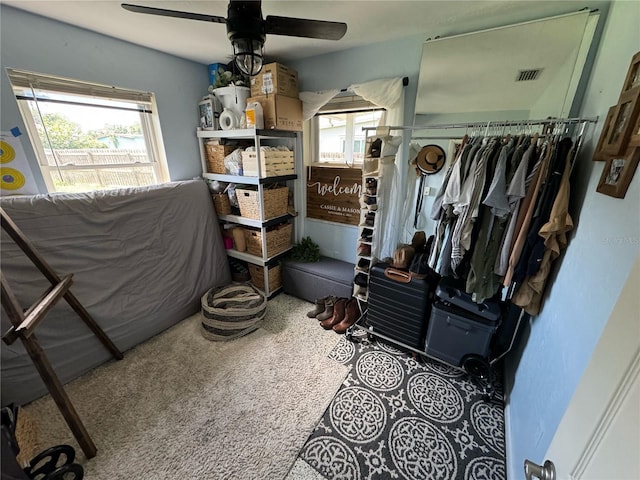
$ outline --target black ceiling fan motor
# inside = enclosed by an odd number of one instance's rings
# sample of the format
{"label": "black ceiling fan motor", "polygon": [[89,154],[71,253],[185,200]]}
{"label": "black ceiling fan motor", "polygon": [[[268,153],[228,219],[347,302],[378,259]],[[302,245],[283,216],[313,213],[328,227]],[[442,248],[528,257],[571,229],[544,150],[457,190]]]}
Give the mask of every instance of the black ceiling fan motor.
{"label": "black ceiling fan motor", "polygon": [[227,35],[230,41],[236,38],[250,38],[261,41],[263,44],[266,36],[265,27],[265,22],[263,19],[259,1],[231,0],[228,6],[228,12],[226,21]]}

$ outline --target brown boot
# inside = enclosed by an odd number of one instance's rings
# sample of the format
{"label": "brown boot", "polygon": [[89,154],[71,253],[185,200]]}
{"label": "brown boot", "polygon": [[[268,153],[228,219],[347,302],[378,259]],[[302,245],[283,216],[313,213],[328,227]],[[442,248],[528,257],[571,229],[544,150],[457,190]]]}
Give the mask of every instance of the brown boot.
{"label": "brown boot", "polygon": [[320,322],[320,324],[324,329],[329,330],[335,325],[343,320],[345,315],[345,309],[348,299],[344,298],[339,298],[334,305],[334,310],[333,316],[325,320]]}
{"label": "brown boot", "polygon": [[325,305],[326,299],[327,301],[329,297],[322,297],[324,298],[316,299],[315,302],[315,306],[313,310],[309,311],[306,315],[310,318],[314,318],[325,310]]}
{"label": "brown boot", "polygon": [[327,298],[325,302],[325,309],[319,314],[316,317],[317,320],[322,321],[326,320],[332,317],[334,312],[334,304],[337,298],[332,296]]}
{"label": "brown boot", "polygon": [[332,327],[335,332],[340,334],[344,334],[348,328],[354,324],[360,317],[360,313],[358,303],[356,299],[352,297],[347,303],[345,309],[345,315],[342,321],[336,324]]}

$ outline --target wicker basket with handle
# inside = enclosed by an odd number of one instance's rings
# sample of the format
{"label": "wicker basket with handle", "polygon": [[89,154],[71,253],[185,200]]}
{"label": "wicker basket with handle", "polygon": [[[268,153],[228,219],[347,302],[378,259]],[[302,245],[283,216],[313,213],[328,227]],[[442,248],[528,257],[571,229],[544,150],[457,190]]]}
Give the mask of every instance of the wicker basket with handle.
{"label": "wicker basket with handle", "polygon": [[[284,223],[269,228],[265,230],[266,236],[267,251],[266,258],[272,257],[286,250],[291,247],[292,224]],[[260,230],[244,229],[245,238],[247,247],[247,252],[252,255],[263,257],[262,246],[262,238],[263,232]]]}
{"label": "wicker basket with handle", "polygon": [[288,192],[289,190],[287,186],[277,186],[274,188],[265,188],[263,191],[263,197],[264,219],[260,219],[260,202],[258,190],[242,189],[236,189],[236,194],[240,210],[241,216],[256,220],[266,220],[287,214],[288,200]]}
{"label": "wicker basket with handle", "polygon": [[[252,284],[259,289],[264,291],[265,289],[264,267],[259,265],[249,264],[248,266]],[[282,286],[282,281],[281,268],[280,264],[268,267],[269,291],[269,294]]]}
{"label": "wicker basket with handle", "polygon": [[231,214],[232,208],[231,210],[231,205],[230,200],[227,193],[213,193],[212,196],[215,210],[218,215],[227,215]]}
{"label": "wicker basket with handle", "polygon": [[222,174],[226,173],[224,162],[224,158],[238,148],[237,146],[219,144],[216,142],[207,142],[205,144],[207,163],[208,171],[211,173]]}

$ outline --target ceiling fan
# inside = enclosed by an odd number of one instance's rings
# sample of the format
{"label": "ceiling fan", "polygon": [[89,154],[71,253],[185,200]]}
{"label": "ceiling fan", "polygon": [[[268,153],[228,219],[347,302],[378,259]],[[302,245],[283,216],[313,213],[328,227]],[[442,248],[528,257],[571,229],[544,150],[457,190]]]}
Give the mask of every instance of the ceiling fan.
{"label": "ceiling fan", "polygon": [[268,16],[263,20],[260,0],[229,0],[227,18],[210,15],[172,10],[122,3],[124,9],[134,12],[226,24],[227,35],[233,46],[235,61],[240,71],[251,76],[258,74],[262,68],[263,60],[263,47],[267,34],[334,40],[339,40],[345,35],[347,28],[346,23],[276,16]]}

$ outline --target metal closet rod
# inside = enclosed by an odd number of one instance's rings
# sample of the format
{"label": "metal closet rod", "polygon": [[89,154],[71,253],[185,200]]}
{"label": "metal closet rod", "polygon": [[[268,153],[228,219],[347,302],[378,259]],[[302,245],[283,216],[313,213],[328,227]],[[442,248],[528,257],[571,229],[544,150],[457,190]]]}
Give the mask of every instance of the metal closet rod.
{"label": "metal closet rod", "polygon": [[[415,130],[438,129],[465,128],[484,128],[514,126],[525,126],[551,124],[564,124],[597,123],[599,117],[589,117],[577,118],[553,118],[534,120],[506,121],[495,121],[475,122],[444,124],[437,124],[418,126],[395,126],[383,127],[391,130]],[[362,127],[362,131],[375,130],[381,127]]]}

